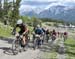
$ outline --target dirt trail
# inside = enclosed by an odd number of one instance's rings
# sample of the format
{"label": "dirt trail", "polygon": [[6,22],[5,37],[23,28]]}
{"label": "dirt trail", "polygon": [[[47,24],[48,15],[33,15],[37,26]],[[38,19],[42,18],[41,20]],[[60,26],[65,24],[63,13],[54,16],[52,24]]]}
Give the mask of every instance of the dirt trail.
{"label": "dirt trail", "polygon": [[13,55],[11,51],[11,48],[12,44],[11,43],[7,43],[9,42],[5,40],[0,40],[0,59],[36,59],[38,56],[40,52],[40,50],[38,49],[35,50],[28,48],[27,51],[19,53],[18,55]]}

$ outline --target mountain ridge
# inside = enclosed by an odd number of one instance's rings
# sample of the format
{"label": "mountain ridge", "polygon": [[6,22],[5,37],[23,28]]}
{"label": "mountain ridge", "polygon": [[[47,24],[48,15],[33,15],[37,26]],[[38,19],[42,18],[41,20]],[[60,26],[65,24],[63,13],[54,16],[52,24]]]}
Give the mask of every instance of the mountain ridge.
{"label": "mountain ridge", "polygon": [[42,10],[39,8],[38,10],[36,9],[30,9],[32,10],[28,12],[24,11],[20,14],[23,16],[26,16],[24,15],[28,16],[32,16],[30,17],[34,16],[40,18],[50,18],[61,19],[65,21],[71,21],[71,22],[75,21],[74,18],[75,20],[75,8],[71,6],[61,5],[57,4],[59,5],[50,6],[52,5],[48,6],[50,7],[46,6],[49,7]]}

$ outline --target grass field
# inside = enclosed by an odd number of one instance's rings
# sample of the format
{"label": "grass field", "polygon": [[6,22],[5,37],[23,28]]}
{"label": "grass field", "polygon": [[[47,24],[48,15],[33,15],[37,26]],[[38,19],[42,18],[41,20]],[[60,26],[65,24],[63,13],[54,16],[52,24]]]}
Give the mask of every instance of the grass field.
{"label": "grass field", "polygon": [[67,55],[66,59],[75,59],[75,39],[69,38],[71,39],[69,39],[65,41],[66,51],[66,57]]}
{"label": "grass field", "polygon": [[[13,28],[10,26],[3,25],[1,22],[0,27],[0,36],[3,37],[9,37],[13,35],[11,33]],[[30,31],[31,33],[33,28],[33,27],[28,26],[28,28]],[[21,29],[17,28],[17,30],[16,28],[17,32]]]}
{"label": "grass field", "polygon": [[46,51],[42,57],[44,57],[41,59],[56,59],[57,57],[57,53],[55,52],[48,52],[50,53],[47,52]]}
{"label": "grass field", "polygon": [[5,37],[10,37],[11,35],[11,31],[12,31],[10,27],[0,27],[0,36]]}

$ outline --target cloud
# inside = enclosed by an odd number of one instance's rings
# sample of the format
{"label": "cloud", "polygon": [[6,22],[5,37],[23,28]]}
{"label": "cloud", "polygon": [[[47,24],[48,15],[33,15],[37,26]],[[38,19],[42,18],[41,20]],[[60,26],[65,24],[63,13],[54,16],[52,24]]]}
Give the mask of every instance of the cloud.
{"label": "cloud", "polygon": [[20,10],[19,8],[20,12],[27,11],[27,12],[32,10],[36,12],[37,10],[37,14],[38,13],[44,10],[45,9],[47,9],[53,6],[62,5],[63,6],[67,6],[69,7],[65,8],[65,10],[70,9],[75,7],[75,0],[22,0],[20,4]]}
{"label": "cloud", "polygon": [[21,5],[20,9],[18,10],[23,10],[26,11],[24,10],[28,11],[33,7],[29,5]]}
{"label": "cloud", "polygon": [[[57,1],[57,0],[28,0],[30,1],[42,2],[46,2]],[[29,1],[27,0],[22,0],[22,2],[27,1]]]}
{"label": "cloud", "polygon": [[[36,13],[38,14],[39,13],[43,10],[43,8],[47,7],[45,6],[37,6],[25,5],[21,5],[20,9],[19,7],[20,14],[24,12],[28,12],[33,11]],[[36,12],[36,11],[37,11],[38,12]]]}
{"label": "cloud", "polygon": [[62,4],[65,5],[70,5],[68,6],[72,5],[71,6],[75,5],[75,0],[22,0],[20,4],[23,5],[31,5],[33,7],[34,6],[38,7],[39,6],[43,7],[41,6],[45,6],[52,5],[50,6],[55,5],[61,4],[62,6]]}
{"label": "cloud", "polygon": [[19,3],[22,5],[47,5],[53,2],[41,2],[37,1],[39,2],[35,1],[27,1]]}
{"label": "cloud", "polygon": [[[50,2],[54,1],[63,2],[75,2],[75,0],[29,0],[29,1],[33,1],[42,2]],[[22,0],[22,2],[27,1],[28,1],[28,0]]]}

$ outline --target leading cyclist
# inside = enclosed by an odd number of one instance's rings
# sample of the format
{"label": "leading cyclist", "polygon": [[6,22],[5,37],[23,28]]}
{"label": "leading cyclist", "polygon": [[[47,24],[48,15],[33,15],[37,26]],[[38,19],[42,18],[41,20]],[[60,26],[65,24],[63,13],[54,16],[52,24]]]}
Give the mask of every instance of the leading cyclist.
{"label": "leading cyclist", "polygon": [[[27,25],[23,23],[22,19],[19,19],[17,22],[16,26],[14,27],[13,32],[14,32],[17,39],[18,39],[18,36],[22,35],[22,38],[23,42],[22,47],[25,47],[28,37],[28,30]],[[16,32],[16,28],[19,27],[20,28],[20,32],[19,30],[17,34]]]}

